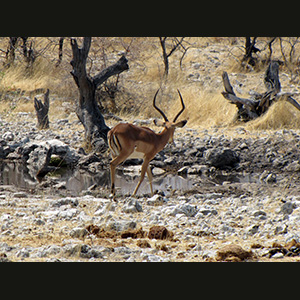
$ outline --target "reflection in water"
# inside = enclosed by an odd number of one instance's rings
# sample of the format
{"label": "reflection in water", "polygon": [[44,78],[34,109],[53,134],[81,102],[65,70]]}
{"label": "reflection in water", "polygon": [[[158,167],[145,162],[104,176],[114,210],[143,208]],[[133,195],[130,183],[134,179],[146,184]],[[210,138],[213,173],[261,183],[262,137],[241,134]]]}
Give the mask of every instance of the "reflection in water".
{"label": "reflection in water", "polygon": [[[245,174],[238,176],[231,174],[221,175],[223,174],[216,174],[212,177],[205,177],[204,175],[188,176],[186,178],[174,174],[170,174],[163,176],[153,176],[153,190],[162,190],[167,195],[173,190],[179,190],[184,191],[191,190],[198,186],[199,187],[208,180],[211,183],[219,185],[225,182],[236,183],[254,183],[259,181],[258,177],[253,174]],[[96,174],[92,174],[87,171],[79,170],[73,170],[69,168],[61,168],[55,173],[46,175],[46,178],[55,178],[57,183],[61,183],[65,187],[67,191],[77,194],[85,190],[94,185],[105,188],[110,188],[110,173],[109,169],[100,171]],[[30,190],[37,187],[38,181],[30,175],[25,164],[13,162],[0,162],[0,185],[13,185],[19,188]],[[116,178],[115,182],[118,193],[125,195],[126,194],[132,194],[137,184],[140,177],[138,171],[138,175],[124,173],[122,169],[116,171]],[[139,194],[150,194],[150,189],[148,179],[146,176],[139,190]]]}
{"label": "reflection in water", "polygon": [[37,180],[33,178],[29,175],[27,167],[23,164],[18,162],[0,162],[0,185],[13,185],[17,187],[26,189],[30,189],[35,187],[37,183]]}
{"label": "reflection in water", "polygon": [[[78,192],[88,189],[91,186],[95,184],[99,186],[110,188],[110,174],[109,170],[106,170],[93,175],[87,172],[83,172],[79,170],[75,170],[66,180],[66,188],[71,191]],[[188,190],[193,188],[192,182],[177,175],[172,175],[170,174],[164,177],[153,178],[153,189],[161,190],[161,189],[165,191],[169,189],[171,190],[175,189],[180,190]],[[116,187],[119,193],[126,194],[132,194],[139,180],[140,176],[131,176],[123,174],[122,170],[117,170],[115,181]],[[150,193],[150,188],[149,183],[147,178],[145,178],[139,190],[139,194]]]}
{"label": "reflection in water", "polygon": [[[104,170],[94,174],[81,170],[74,170],[66,168],[59,171],[60,175],[58,182],[64,182],[67,190],[76,193],[83,191],[94,185],[108,188],[110,185],[110,174],[109,170]],[[36,187],[38,183],[37,179],[30,176],[26,165],[22,163],[10,162],[0,162],[0,185],[13,185],[19,188],[28,189],[32,189]],[[188,190],[193,188],[192,182],[177,175],[170,174],[163,177],[162,176],[153,178],[153,186],[154,190],[162,190],[166,192],[173,189],[180,190]],[[117,170],[116,179],[116,187],[119,193],[126,194],[131,194],[138,183],[139,175],[136,176],[124,175],[122,170]],[[150,189],[148,180],[146,177],[139,190],[139,194],[150,193]],[[47,176],[51,176],[49,173]]]}

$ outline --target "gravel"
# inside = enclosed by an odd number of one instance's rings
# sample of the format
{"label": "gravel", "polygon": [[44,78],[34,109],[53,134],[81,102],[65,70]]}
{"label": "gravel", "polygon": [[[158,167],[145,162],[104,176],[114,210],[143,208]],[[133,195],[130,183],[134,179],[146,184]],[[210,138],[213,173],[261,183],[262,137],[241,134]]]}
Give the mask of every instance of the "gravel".
{"label": "gravel", "polygon": [[[132,183],[136,175],[128,171],[125,177],[126,185],[118,190],[118,202],[113,202],[109,197],[108,181],[103,184],[93,181],[77,190],[67,190],[65,178],[47,176],[40,182],[31,178],[32,183],[24,187],[16,182],[4,182],[0,187],[0,261],[118,261],[135,262],[204,261],[212,261],[241,259],[226,255],[225,249],[237,249],[242,253],[250,253],[241,258],[253,261],[300,261],[298,246],[300,239],[299,223],[300,219],[299,172],[298,173],[300,130],[282,130],[257,134],[234,129],[230,130],[220,129],[212,131],[186,128],[176,132],[177,147],[170,145],[155,157],[155,163],[165,172],[158,172],[154,177],[154,184],[157,190],[154,196],[150,196],[147,180],[136,198],[129,196],[136,183]],[[72,126],[77,126],[76,122],[56,121],[49,130],[37,131],[25,114],[15,123],[1,122],[5,125],[0,128],[0,154],[13,161],[17,160],[18,149],[33,141],[61,140],[66,153],[74,154],[82,163],[77,170],[82,176],[88,171],[89,180],[103,173],[106,179],[109,174],[106,169],[110,158],[105,156],[98,158],[81,154],[78,135]],[[153,226],[163,226],[169,233],[166,239],[149,239],[148,234]],[[69,124],[62,136],[54,127]],[[126,164],[127,171],[136,167],[135,162]],[[294,245],[287,248],[287,243],[294,240]],[[25,178],[19,172],[17,178]],[[76,185],[85,181],[77,180]]]}

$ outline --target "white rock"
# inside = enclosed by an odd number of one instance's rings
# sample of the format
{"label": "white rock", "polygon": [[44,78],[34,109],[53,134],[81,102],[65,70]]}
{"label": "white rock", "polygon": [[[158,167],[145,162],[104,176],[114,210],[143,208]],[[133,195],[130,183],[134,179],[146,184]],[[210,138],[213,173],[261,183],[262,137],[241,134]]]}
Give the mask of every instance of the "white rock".
{"label": "white rock", "polygon": [[60,218],[68,220],[74,217],[78,212],[79,211],[75,208],[72,208],[62,211],[59,212],[58,217],[60,217]]}
{"label": "white rock", "polygon": [[276,259],[285,257],[284,256],[284,254],[280,252],[278,252],[274,254],[271,258],[275,258]]}
{"label": "white rock", "polygon": [[179,213],[179,214],[183,213],[184,214],[188,217],[192,217],[195,216],[198,211],[198,210],[197,206],[195,206],[188,204],[180,204],[178,205],[177,205],[171,214],[175,216],[175,215]]}
{"label": "white rock", "polygon": [[6,132],[2,135],[2,139],[8,142],[9,141],[13,141],[14,139],[14,134],[12,132],[8,131]]}
{"label": "white rock", "polygon": [[154,176],[158,176],[161,175],[165,173],[165,170],[162,169],[157,167],[155,167],[152,169],[152,173]]}
{"label": "white rock", "polygon": [[155,206],[162,205],[164,203],[163,198],[161,195],[155,195],[153,196],[146,201],[147,205]]}

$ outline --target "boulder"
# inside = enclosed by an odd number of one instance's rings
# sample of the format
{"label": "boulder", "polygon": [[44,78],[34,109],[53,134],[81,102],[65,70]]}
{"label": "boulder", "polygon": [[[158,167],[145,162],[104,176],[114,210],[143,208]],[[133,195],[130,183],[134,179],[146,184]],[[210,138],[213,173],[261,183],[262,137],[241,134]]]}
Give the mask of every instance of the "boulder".
{"label": "boulder", "polygon": [[35,176],[42,177],[49,172],[49,168],[48,167],[51,157],[52,153],[52,149],[48,145],[44,144],[46,145],[41,145],[29,153],[29,157],[27,161],[29,172],[30,175],[34,178]]}
{"label": "boulder", "polygon": [[239,156],[236,152],[231,149],[227,148],[220,149],[216,148],[212,148],[214,149],[209,149],[204,152],[204,157],[207,163],[210,165],[220,169],[223,169],[235,167],[240,160]]}
{"label": "boulder", "polygon": [[26,162],[29,170],[29,174],[33,177],[42,177],[46,175],[52,169],[49,165],[50,161],[52,155],[56,155],[65,165],[73,165],[77,163],[80,157],[76,150],[59,140],[55,139],[52,139],[47,141],[35,141],[29,142],[18,148],[18,154],[21,155],[22,160]]}

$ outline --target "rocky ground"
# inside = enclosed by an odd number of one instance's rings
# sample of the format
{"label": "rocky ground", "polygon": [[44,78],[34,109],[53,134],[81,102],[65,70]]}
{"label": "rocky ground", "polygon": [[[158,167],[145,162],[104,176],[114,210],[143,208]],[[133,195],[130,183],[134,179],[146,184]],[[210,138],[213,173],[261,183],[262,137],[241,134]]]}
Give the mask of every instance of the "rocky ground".
{"label": "rocky ground", "polygon": [[[175,132],[176,146],[169,145],[151,161],[156,194],[151,198],[146,178],[140,193],[136,199],[129,196],[135,184],[138,161],[132,161],[119,168],[127,175],[122,177],[125,185],[118,189],[118,202],[112,202],[109,197],[108,163],[110,159],[108,155],[98,156],[91,154],[86,155],[82,150],[83,130],[74,116],[53,122],[49,130],[37,131],[32,114],[16,114],[15,121],[1,119],[0,136],[0,153],[2,158],[0,194],[0,261],[119,261],[123,262],[212,261],[300,261],[300,199],[299,186],[300,156],[299,152],[300,130],[283,130],[264,132],[250,132],[241,127],[200,129],[187,127]],[[37,154],[46,157],[50,152],[49,158],[63,158],[68,170],[67,175],[57,172],[48,173],[44,178],[37,180],[34,173]],[[76,181],[70,185],[71,177]],[[79,172],[82,177],[75,177]]]}

